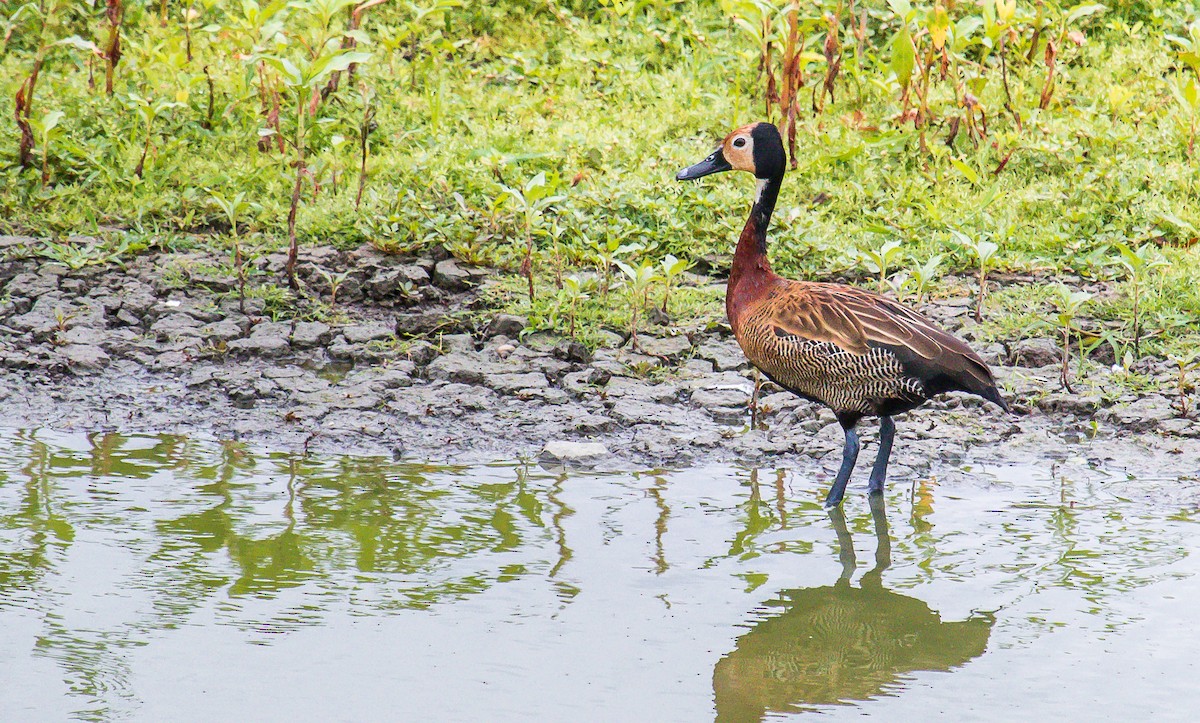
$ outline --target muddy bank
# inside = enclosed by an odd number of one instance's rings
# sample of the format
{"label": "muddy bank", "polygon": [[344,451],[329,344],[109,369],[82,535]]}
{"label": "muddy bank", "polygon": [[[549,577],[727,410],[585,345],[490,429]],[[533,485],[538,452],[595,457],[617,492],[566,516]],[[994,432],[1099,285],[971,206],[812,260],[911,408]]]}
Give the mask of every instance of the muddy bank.
{"label": "muddy bank", "polygon": [[[728,331],[652,328],[635,348],[618,332],[593,354],[578,344],[542,333],[524,334],[525,320],[477,309],[477,292],[489,274],[446,257],[399,258],[365,248],[350,253],[318,249],[302,254],[301,275],[313,293],[328,297],[330,279],[344,273],[336,308],[323,319],[275,317],[261,298],[248,300],[243,314],[231,280],[219,272],[225,260],[200,253],[148,253],[125,265],[76,269],[14,254],[0,265],[0,425],[82,431],[165,432],[248,442],[270,448],[358,451],[422,460],[471,462],[537,456],[553,441],[552,453],[602,467],[677,466],[714,461],[779,464],[833,470],[840,460],[842,436],[831,414],[766,383],[760,405],[763,429],[749,429],[753,375]],[[1091,372],[1088,391],[1073,395],[1060,390],[1057,348],[1048,340],[1026,340],[1009,344],[977,345],[1019,413],[1009,417],[972,396],[951,395],[899,419],[893,477],[935,472],[934,462],[1037,460],[1128,469],[1131,474],[1200,474],[1200,422],[1178,411],[1171,368],[1147,366],[1157,388],[1134,395],[1099,370]],[[929,302],[922,311],[967,339],[973,336],[966,301]],[[262,274],[277,274],[284,258],[276,255],[260,260]],[[874,430],[864,423],[865,456],[873,454]],[[25,241],[9,237],[0,246],[18,250]]]}

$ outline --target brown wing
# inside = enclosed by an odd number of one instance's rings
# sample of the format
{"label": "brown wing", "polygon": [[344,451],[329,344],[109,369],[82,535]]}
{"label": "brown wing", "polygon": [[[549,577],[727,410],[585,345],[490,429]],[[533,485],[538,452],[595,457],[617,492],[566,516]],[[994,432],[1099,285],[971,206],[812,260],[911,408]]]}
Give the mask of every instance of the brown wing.
{"label": "brown wing", "polygon": [[871,347],[884,347],[895,353],[908,372],[932,386],[931,393],[959,389],[980,393],[995,386],[989,368],[965,343],[941,329],[916,312],[880,295],[852,287],[834,284],[791,282],[771,299],[771,324],[781,332],[819,341],[831,342],[848,352],[865,355]]}

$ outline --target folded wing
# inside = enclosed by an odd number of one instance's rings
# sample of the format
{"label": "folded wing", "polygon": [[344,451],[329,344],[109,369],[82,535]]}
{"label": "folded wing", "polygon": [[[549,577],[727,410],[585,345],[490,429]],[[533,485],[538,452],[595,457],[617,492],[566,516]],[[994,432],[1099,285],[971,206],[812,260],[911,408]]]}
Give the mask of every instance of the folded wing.
{"label": "folded wing", "polygon": [[894,353],[908,374],[922,381],[929,395],[956,390],[972,392],[990,398],[995,395],[995,382],[987,366],[965,343],[941,329],[919,314],[896,302],[874,293],[842,285],[792,282],[778,292],[772,304],[772,325],[780,332],[813,340],[832,343],[852,354],[866,354],[873,348],[882,348]]}

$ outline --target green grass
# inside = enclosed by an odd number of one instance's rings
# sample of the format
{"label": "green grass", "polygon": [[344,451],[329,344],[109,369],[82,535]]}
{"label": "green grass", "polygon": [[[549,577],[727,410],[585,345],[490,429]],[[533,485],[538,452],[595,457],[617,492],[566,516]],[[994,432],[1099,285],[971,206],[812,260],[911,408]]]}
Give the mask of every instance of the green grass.
{"label": "green grass", "polygon": [[[667,254],[726,264],[750,201],[750,178],[717,176],[686,186],[673,181],[674,171],[701,158],[730,128],[765,117],[756,47],[723,10],[739,3],[659,0],[650,3],[505,0],[447,8],[416,25],[416,39],[391,49],[417,15],[402,5],[373,8],[363,22],[373,59],[309,118],[309,168],[297,217],[301,242],[350,247],[367,241],[392,252],[415,252],[442,243],[461,259],[518,270],[527,232],[535,233],[538,296],[530,304],[521,278],[507,276],[489,298],[494,305],[530,316],[534,328],[567,332],[570,300],[553,285],[556,263],[567,274],[596,272],[602,246],[611,240],[636,246],[623,260],[657,262]],[[1038,108],[1045,70],[1041,45],[1028,52],[1037,7],[1019,2],[1007,80],[1020,127],[1008,112],[995,51],[977,42],[964,49],[948,80],[930,83],[926,136],[901,118],[902,106],[889,50],[900,22],[883,2],[867,2],[870,14],[862,66],[855,61],[854,38],[844,23],[837,100],[814,117],[809,96],[824,71],[824,59],[810,60],[798,127],[798,167],[786,179],[773,227],[772,258],[778,272],[800,278],[852,278],[872,285],[860,255],[893,240],[902,243],[897,272],[944,253],[943,274],[973,274],[973,257],[957,236],[997,243],[996,269],[1122,280],[1112,243],[1157,244],[1168,265],[1152,273],[1141,304],[1149,354],[1162,355],[1200,343],[1200,262],[1193,247],[1200,225],[1196,160],[1188,155],[1188,117],[1169,85],[1190,72],[1165,36],[1187,36],[1188,10],[1177,3],[1129,2],[1070,22],[1086,42],[1059,42],[1056,89],[1046,109]],[[0,230],[52,236],[116,227],[161,241],[204,232],[200,243],[228,255],[227,221],[209,198],[209,188],[229,197],[241,190],[258,206],[244,217],[257,253],[283,247],[292,180],[291,154],[258,150],[261,98],[252,54],[300,55],[297,39],[327,35],[313,13],[294,6],[280,17],[284,47],[240,32],[240,5],[200,3],[188,63],[179,7],[163,27],[154,4],[128,7],[114,97],[103,94],[103,62],[67,44],[50,50],[39,81],[33,118],[51,110],[65,113],[47,150],[49,183],[42,185],[39,143],[29,169],[17,166],[13,98],[31,66],[40,24],[27,12],[0,57],[0,153],[3,157]],[[576,307],[579,338],[594,344],[598,328],[627,329],[634,302],[628,285],[603,293],[594,285]],[[1049,300],[1024,287],[996,295],[984,331],[994,337],[1027,334]],[[723,317],[719,292],[707,286],[678,288],[671,307],[676,325],[699,327]],[[373,90],[376,110],[365,196],[356,211],[358,127],[364,111],[359,81]],[[155,122],[143,179],[132,174],[146,138],[141,118],[123,102],[131,94],[178,102]],[[988,135],[976,145],[963,125],[949,146],[951,119],[964,113],[954,77],[968,84],[987,116]],[[503,188],[520,188],[545,173],[545,194],[564,197],[528,218]],[[46,37],[89,36],[103,12],[64,9]],[[1132,306],[1124,293],[1091,302],[1082,313],[1100,322],[1128,322]],[[296,112],[284,90],[279,128],[289,138]],[[205,66],[215,83],[213,125],[204,129],[208,100]],[[820,51],[824,30],[813,23],[805,47]],[[959,2],[951,21],[983,12]],[[920,28],[929,5],[919,5],[912,27]],[[806,2],[801,12],[815,19],[819,8]],[[331,26],[336,36],[344,25],[341,11]],[[98,86],[89,88],[89,62]]]}

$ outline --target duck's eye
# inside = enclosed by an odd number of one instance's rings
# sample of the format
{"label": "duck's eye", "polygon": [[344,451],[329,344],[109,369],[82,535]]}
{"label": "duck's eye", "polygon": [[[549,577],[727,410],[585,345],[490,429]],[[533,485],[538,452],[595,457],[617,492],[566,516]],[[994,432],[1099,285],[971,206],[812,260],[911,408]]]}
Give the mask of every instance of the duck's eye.
{"label": "duck's eye", "polygon": [[738,138],[733,141],[733,147],[740,148],[746,146],[746,140],[743,138]]}

